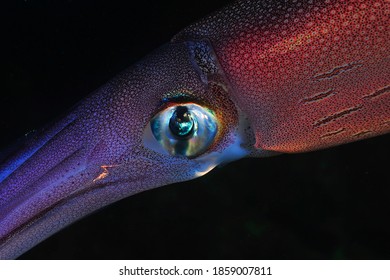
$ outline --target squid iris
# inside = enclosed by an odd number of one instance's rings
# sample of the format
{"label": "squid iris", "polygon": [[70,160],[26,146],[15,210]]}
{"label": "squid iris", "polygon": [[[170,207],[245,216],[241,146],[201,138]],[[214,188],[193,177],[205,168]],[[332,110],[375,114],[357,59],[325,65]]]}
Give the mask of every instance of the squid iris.
{"label": "squid iris", "polygon": [[[152,143],[153,149],[175,156],[184,156],[189,158],[193,158],[205,152],[215,140],[218,131],[219,123],[213,110],[204,106],[193,103],[184,103],[170,106],[157,113],[150,122],[150,128],[154,139],[148,138],[149,142],[155,141],[158,143]],[[155,145],[159,145],[161,149]]]}

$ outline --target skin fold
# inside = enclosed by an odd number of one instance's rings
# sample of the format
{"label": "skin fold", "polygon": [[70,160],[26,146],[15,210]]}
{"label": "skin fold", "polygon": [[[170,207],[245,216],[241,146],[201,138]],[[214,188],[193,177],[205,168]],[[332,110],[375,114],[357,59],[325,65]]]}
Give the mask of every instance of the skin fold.
{"label": "skin fold", "polygon": [[[209,153],[214,152],[222,156],[238,137],[247,154],[253,156],[267,156],[275,152],[297,152],[318,149],[388,132],[389,104],[386,89],[389,73],[383,70],[388,63],[388,50],[381,48],[389,41],[385,30],[376,37],[384,40],[369,47],[378,48],[370,55],[355,51],[347,59],[341,54],[317,69],[310,66],[301,73],[294,73],[278,87],[268,78],[260,95],[254,93],[264,78],[247,83],[254,74],[242,74],[243,70],[235,71],[238,62],[230,63],[237,46],[223,43],[228,37],[212,22],[218,17],[214,15],[207,22],[211,26],[207,32],[198,27],[202,22],[179,33],[169,44],[162,47],[94,93],[79,105],[67,116],[43,132],[32,137],[21,152],[14,155],[2,166],[1,201],[1,213],[2,259],[15,257],[49,235],[82,216],[110,203],[138,192],[170,183],[192,179],[214,167],[207,163],[210,159],[207,154],[194,159],[176,158],[158,153],[144,146],[143,137],[148,121],[160,109],[162,98],[169,97],[166,93],[189,91],[192,98],[217,109],[224,123],[219,140]],[[298,23],[296,34],[300,41],[277,46],[283,55],[276,60],[285,62],[286,49],[303,55],[304,49],[295,50],[300,46],[310,45]],[[197,50],[205,50],[210,53],[206,67],[199,62],[203,57],[196,57]],[[240,36],[248,37],[237,28],[230,35],[232,40],[240,46]],[[238,10],[239,19],[252,20],[252,14],[242,16]],[[222,157],[218,163],[233,160],[237,157]],[[347,107],[344,101],[347,95],[352,97]],[[375,21],[380,27],[386,19],[382,16],[381,20]],[[306,95],[300,94],[302,87],[305,94],[315,89],[315,93]],[[249,69],[259,69],[260,65],[248,65]],[[299,61],[291,67],[299,67],[303,61]],[[291,116],[292,120],[286,123],[286,115]],[[287,90],[297,94],[285,95]],[[310,81],[314,76],[321,81]],[[360,27],[357,32],[368,31]],[[357,45],[355,50],[360,50],[362,45]],[[279,108],[268,114],[275,106]],[[239,129],[244,125],[250,129]],[[324,47],[320,45],[321,50],[325,53]],[[235,10],[231,7],[224,11]]]}

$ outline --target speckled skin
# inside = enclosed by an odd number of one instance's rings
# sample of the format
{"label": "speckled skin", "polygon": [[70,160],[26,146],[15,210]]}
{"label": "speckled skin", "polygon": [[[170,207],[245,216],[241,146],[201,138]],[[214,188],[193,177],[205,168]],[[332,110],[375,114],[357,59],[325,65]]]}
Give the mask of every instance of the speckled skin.
{"label": "speckled skin", "polygon": [[[112,80],[93,94],[79,105],[66,117],[51,128],[31,137],[26,143],[25,148],[1,165],[0,202],[0,258],[14,258],[44,239],[70,223],[95,210],[130,195],[152,188],[197,177],[199,172],[203,172],[202,156],[192,160],[182,157],[173,157],[156,152],[144,146],[143,137],[148,123],[154,115],[165,107],[172,105],[176,101],[162,102],[184,91],[191,99],[201,104],[206,104],[215,111],[218,117],[232,126],[221,126],[217,137],[218,141],[211,146],[214,152],[221,151],[234,140],[238,121],[237,110],[225,92],[223,77],[216,71],[210,76],[206,75],[195,66],[188,44],[178,43],[164,46]],[[21,165],[17,166],[18,159],[25,158],[26,153],[30,157]],[[11,166],[14,170],[10,175],[5,176]]]}
{"label": "speckled skin", "polygon": [[[0,258],[4,259],[16,257],[68,224],[101,207],[138,192],[179,181],[189,180],[209,170],[205,165],[212,155],[222,154],[239,136],[249,155],[264,156],[277,152],[298,152],[322,148],[389,132],[390,109],[389,90],[389,3],[385,1],[321,1],[316,2],[240,1],[186,29],[167,44],[105,85],[76,107],[63,119],[51,127],[27,139],[24,150],[12,156],[0,166]],[[177,102],[173,97],[184,92],[193,101],[213,109],[222,124],[215,141],[208,151],[194,159],[165,155],[144,146],[145,130],[151,118],[162,109]]]}
{"label": "speckled skin", "polygon": [[353,141],[386,133],[390,131],[390,32],[389,28],[390,2],[386,0],[327,0],[309,1],[296,0],[286,1],[265,0],[261,1],[241,1],[186,29],[176,37],[176,41],[208,37],[232,87],[232,98],[236,103],[250,118],[256,137],[256,148],[281,152],[298,152],[314,150]]}

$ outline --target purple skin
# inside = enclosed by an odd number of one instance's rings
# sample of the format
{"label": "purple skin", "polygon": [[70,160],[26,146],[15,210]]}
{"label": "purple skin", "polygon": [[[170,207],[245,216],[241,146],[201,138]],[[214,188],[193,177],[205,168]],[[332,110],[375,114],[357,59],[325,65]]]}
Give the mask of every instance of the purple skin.
{"label": "purple skin", "polygon": [[[180,80],[186,80],[186,85],[208,98],[212,97],[192,66],[185,43],[163,47],[114,79],[84,101],[64,119],[31,141],[29,145],[6,164],[2,165],[0,197],[0,218],[0,258],[14,258],[40,241],[72,222],[93,211],[130,195],[156,187],[197,177],[196,171],[202,172],[202,164],[197,160],[160,154],[144,146],[143,139],[145,127],[161,103],[161,98],[168,92],[181,90]],[[147,77],[166,77],[157,83]],[[220,145],[214,148],[221,150],[225,142],[221,140]]]}
{"label": "purple skin", "polygon": [[[14,258],[67,225],[93,211],[123,198],[145,190],[168,184],[193,179],[215,167],[213,162],[207,163],[208,155],[214,152],[222,156],[216,163],[227,162],[243,156],[241,154],[225,157],[224,152],[232,147],[238,137],[246,154],[252,156],[267,156],[272,153],[255,149],[254,144],[255,139],[252,130],[240,131],[240,125],[245,122],[223,86],[215,88],[209,84],[226,85],[227,81],[218,64],[217,71],[210,72],[201,68],[192,54],[192,44],[178,42],[164,46],[128,70],[124,72],[94,93],[79,105],[66,117],[29,141],[25,148],[0,167],[0,259]],[[162,100],[174,92],[190,91],[193,99],[209,104],[223,112],[225,126],[217,142],[204,154],[194,159],[175,157],[157,152],[146,145],[144,140],[145,130],[151,118],[160,108]],[[211,64],[216,61],[211,53]]]}

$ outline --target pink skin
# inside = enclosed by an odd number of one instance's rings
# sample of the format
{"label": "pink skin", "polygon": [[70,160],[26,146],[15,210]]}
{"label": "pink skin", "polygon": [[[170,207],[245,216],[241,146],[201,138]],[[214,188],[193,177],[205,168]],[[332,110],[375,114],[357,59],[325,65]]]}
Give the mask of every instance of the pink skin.
{"label": "pink skin", "polygon": [[[245,7],[256,6],[256,1],[242,1],[227,8],[186,29],[175,37],[172,42],[157,51],[104,86],[73,110],[67,117],[29,142],[25,149],[2,165],[2,181],[0,185],[0,258],[14,258],[70,223],[97,209],[135,193],[167,184],[191,179],[206,171],[202,165],[208,154],[224,152],[234,141],[241,122],[240,115],[249,118],[250,129],[242,133],[242,145],[250,156],[265,156],[277,152],[298,152],[319,149],[389,132],[390,114],[388,88],[389,82],[389,55],[388,8],[385,1],[363,2],[374,7],[362,15],[366,8],[350,1],[338,6],[338,1],[330,1],[290,11],[282,6],[273,20],[266,6],[261,13],[245,12]],[[144,145],[143,136],[148,123],[155,113],[161,110],[161,101],[169,92],[189,92],[190,97],[215,109],[223,125],[216,141],[206,153],[195,159],[177,158],[154,151]],[[203,69],[191,53],[193,42],[214,47],[208,49],[210,60],[217,70]],[[262,22],[257,20],[259,16],[270,17],[265,28]],[[20,165],[19,158],[28,158]],[[218,25],[218,19],[222,19],[223,25]],[[360,24],[343,24],[347,21]],[[331,28],[322,27],[331,24]]]}
{"label": "pink skin", "polygon": [[249,117],[256,135],[255,148],[281,152],[296,152],[309,151],[358,140],[389,132],[390,110],[390,55],[389,42],[390,38],[389,21],[390,5],[388,1],[347,1],[329,0],[316,2],[310,5],[310,1],[295,1],[293,5],[276,7],[272,1],[243,1],[249,9],[240,9],[238,5],[210,19],[206,19],[186,29],[180,34],[176,36],[177,40],[189,38],[210,38],[220,63],[226,74],[232,88],[232,99]]}

